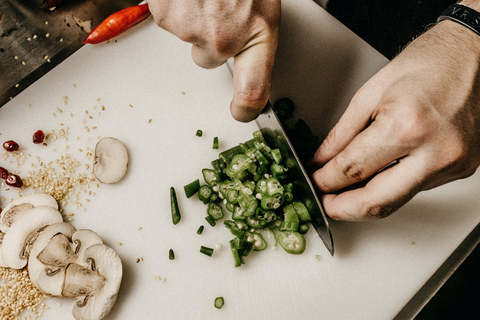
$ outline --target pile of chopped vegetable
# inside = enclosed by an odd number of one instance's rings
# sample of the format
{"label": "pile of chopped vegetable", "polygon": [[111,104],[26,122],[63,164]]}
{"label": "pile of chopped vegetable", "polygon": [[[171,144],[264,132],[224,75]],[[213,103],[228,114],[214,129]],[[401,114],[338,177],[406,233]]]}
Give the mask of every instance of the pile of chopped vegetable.
{"label": "pile of chopped vegetable", "polygon": [[[293,254],[300,254],[304,252],[306,244],[304,235],[308,230],[311,219],[308,210],[302,201],[295,194],[294,185],[288,175],[289,171],[279,149],[272,149],[265,141],[260,131],[255,131],[252,139],[220,153],[218,158],[211,162],[213,168],[206,168],[202,170],[204,183],[200,183],[200,178],[184,187],[186,196],[190,198],[195,194],[207,207],[207,213],[206,220],[213,228],[219,220],[224,219],[224,224],[235,237],[230,241],[230,245],[236,267],[241,266],[251,251],[261,251],[267,249],[267,242],[262,234],[271,233],[286,252]],[[225,217],[225,210],[229,216]]]}

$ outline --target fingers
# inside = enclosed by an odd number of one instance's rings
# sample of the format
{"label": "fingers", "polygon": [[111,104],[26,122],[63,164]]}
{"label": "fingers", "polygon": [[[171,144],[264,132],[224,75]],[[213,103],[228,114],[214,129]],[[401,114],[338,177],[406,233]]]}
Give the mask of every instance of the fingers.
{"label": "fingers", "polygon": [[330,161],[312,175],[314,181],[321,191],[327,193],[334,192],[367,179],[392,162],[405,156],[410,152],[411,145],[407,143],[403,143],[401,138],[396,136],[394,126],[390,125],[390,122],[374,121],[369,127],[361,132],[340,152]]}
{"label": "fingers", "polygon": [[251,47],[237,55],[234,60],[233,77],[234,94],[230,108],[233,118],[242,122],[249,122],[257,117],[267,103],[270,93],[272,73],[277,42],[275,37],[271,43],[261,43]]}
{"label": "fingers", "polygon": [[368,182],[362,187],[337,194],[327,194],[322,197],[323,206],[328,216],[335,220],[356,221],[384,218],[395,211],[411,199],[417,193],[422,189],[423,172],[425,172],[425,166],[414,157],[408,157],[401,160],[398,164],[387,169],[381,172]]}
{"label": "fingers", "polygon": [[223,64],[228,60],[229,56],[222,55],[215,52],[207,49],[197,44],[193,44],[192,47],[191,53],[193,61],[199,66],[204,68],[209,69],[215,68]]}

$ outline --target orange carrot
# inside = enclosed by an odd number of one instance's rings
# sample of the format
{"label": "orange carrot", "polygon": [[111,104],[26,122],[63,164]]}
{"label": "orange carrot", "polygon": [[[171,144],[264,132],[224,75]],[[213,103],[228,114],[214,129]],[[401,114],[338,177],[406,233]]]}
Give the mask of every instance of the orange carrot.
{"label": "orange carrot", "polygon": [[126,31],[126,30],[144,20],[151,15],[147,4],[142,4],[123,9],[111,15],[102,22],[93,30],[92,30],[83,43],[86,44],[96,44],[104,42]]}

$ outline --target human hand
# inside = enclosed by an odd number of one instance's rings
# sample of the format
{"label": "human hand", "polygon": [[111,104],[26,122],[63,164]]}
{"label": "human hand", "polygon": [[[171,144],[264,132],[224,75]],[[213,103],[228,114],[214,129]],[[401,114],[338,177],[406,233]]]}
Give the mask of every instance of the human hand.
{"label": "human hand", "polygon": [[231,113],[235,119],[245,122],[253,120],[259,114],[266,104],[270,94],[271,78],[275,54],[277,48],[280,19],[280,0],[219,0],[211,1],[199,0],[195,1],[181,0],[149,0],[149,7],[156,24],[172,33],[184,41],[192,43],[192,58],[197,65],[206,68],[214,68],[223,64],[230,58],[234,57],[233,79],[234,95],[231,104]]}
{"label": "human hand", "polygon": [[[436,187],[451,181],[472,175],[480,164],[480,37],[466,28],[452,21],[443,21],[412,42],[408,47],[372,78],[356,93],[345,113],[316,152],[311,163],[319,168],[311,177],[323,194],[322,199],[326,213],[335,220],[361,220],[386,217],[407,202],[419,192]],[[387,166],[396,161],[394,166]]]}

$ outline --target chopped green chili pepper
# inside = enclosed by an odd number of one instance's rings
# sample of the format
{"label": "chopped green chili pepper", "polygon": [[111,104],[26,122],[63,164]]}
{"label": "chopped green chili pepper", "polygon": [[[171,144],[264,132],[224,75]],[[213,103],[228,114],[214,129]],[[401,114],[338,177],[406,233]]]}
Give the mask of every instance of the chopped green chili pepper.
{"label": "chopped green chili pepper", "polygon": [[181,217],[177,199],[176,194],[174,187],[171,187],[170,189],[170,193],[171,211],[173,224],[175,225],[180,221]]}
{"label": "chopped green chili pepper", "polygon": [[204,230],[204,226],[202,225],[198,228],[197,233],[199,235],[201,235],[202,234]]}
{"label": "chopped green chili pepper", "polygon": [[188,198],[192,197],[193,195],[197,193],[200,188],[200,183],[199,179],[196,180],[184,186],[184,190],[187,197]]}
{"label": "chopped green chili pepper", "polygon": [[256,232],[249,232],[247,235],[247,241],[253,244],[253,249],[256,251],[261,251],[265,250],[267,246],[267,242],[266,242],[261,234]]}
{"label": "chopped green chili pepper", "polygon": [[221,206],[215,203],[212,202],[208,204],[207,213],[210,216],[216,221],[217,221],[223,218],[224,216],[223,210]]}
{"label": "chopped green chili pepper", "polygon": [[204,204],[208,204],[212,195],[213,192],[211,187],[207,184],[201,186],[198,191],[198,196],[199,200],[203,202]]}
{"label": "chopped green chili pepper", "polygon": [[294,201],[293,204],[294,207],[296,212],[297,212],[298,216],[300,222],[303,223],[311,222],[311,218],[307,208],[306,207],[302,202],[298,201]]}
{"label": "chopped green chili pepper", "polygon": [[216,224],[216,223],[213,217],[209,215],[208,214],[205,218],[205,219],[213,228]]}
{"label": "chopped green chili pepper", "polygon": [[229,241],[230,245],[232,254],[234,258],[234,263],[235,267],[239,267],[244,263],[243,261],[243,257],[240,255],[239,250],[237,243],[238,242],[238,238],[235,238]]}
{"label": "chopped green chili pepper", "polygon": [[214,137],[213,142],[213,147],[211,148],[215,149],[218,149],[219,147],[219,142],[218,137]]}
{"label": "chopped green chili pepper", "polygon": [[196,131],[196,136],[201,137],[203,134],[202,129],[201,131],[200,129]]}
{"label": "chopped green chili pepper", "polygon": [[[259,251],[263,250],[268,246],[260,231],[269,231],[275,240],[275,246],[279,242],[286,251],[295,254],[302,253],[305,249],[305,240],[303,236],[308,230],[311,219],[308,210],[309,206],[298,199],[293,187],[295,182],[289,174],[290,163],[291,159],[282,157],[280,149],[272,149],[265,141],[260,131],[256,131],[252,139],[219,153],[219,157],[211,162],[212,169],[203,169],[202,174],[206,184],[201,186],[198,184],[192,194],[197,193],[200,200],[207,205],[207,214],[205,219],[211,226],[215,226],[217,221],[224,218],[223,206],[227,209],[226,214],[231,214],[223,223],[235,237],[229,242],[236,267],[245,263],[244,259],[252,250]],[[211,255],[213,249],[200,249],[205,254]],[[196,233],[201,234],[203,230],[202,225]],[[276,235],[274,229],[280,230]]]}
{"label": "chopped green chili pepper", "polygon": [[300,224],[298,228],[298,232],[302,234],[306,234],[308,232],[309,228],[310,228],[308,224],[304,223],[306,224]]}
{"label": "chopped green chili pepper", "polygon": [[270,210],[271,209],[275,210],[280,208],[283,202],[283,197],[282,195],[277,193],[270,196],[266,195],[262,196],[261,203],[261,207],[266,210]]}
{"label": "chopped green chili pepper", "polygon": [[241,230],[237,224],[234,221],[230,220],[226,220],[225,219],[224,224],[230,231],[233,235],[240,238],[245,234],[245,230]]}
{"label": "chopped green chili pepper", "polygon": [[281,151],[278,149],[272,149],[271,152],[272,159],[274,160],[276,164],[281,164],[283,157],[282,159]]}
{"label": "chopped green chili pepper", "polygon": [[173,260],[175,259],[175,255],[173,249],[170,249],[169,252],[169,260]]}
{"label": "chopped green chili pepper", "polygon": [[214,251],[214,249],[212,248],[207,247],[203,246],[201,246],[200,251],[202,253],[208,256],[212,256]]}
{"label": "chopped green chili pepper", "polygon": [[300,233],[293,231],[280,231],[277,237],[277,239],[280,244],[285,251],[292,254],[300,254],[304,252],[306,244],[305,239]]}
{"label": "chopped green chili pepper", "polygon": [[223,307],[224,303],[224,298],[222,297],[217,297],[215,300],[214,304],[215,308],[220,309]]}

